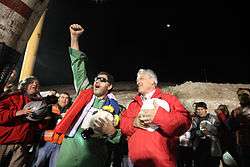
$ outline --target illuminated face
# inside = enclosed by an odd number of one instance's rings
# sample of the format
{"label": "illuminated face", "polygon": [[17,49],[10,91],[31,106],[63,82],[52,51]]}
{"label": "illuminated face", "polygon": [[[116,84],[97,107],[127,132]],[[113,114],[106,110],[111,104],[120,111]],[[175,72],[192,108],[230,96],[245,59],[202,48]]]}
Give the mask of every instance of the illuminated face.
{"label": "illuminated face", "polygon": [[202,107],[197,107],[196,111],[197,115],[201,117],[205,117],[207,114],[207,109]]}
{"label": "illuminated face", "polygon": [[39,81],[37,80],[33,80],[32,82],[27,85],[26,91],[28,95],[32,95],[38,93],[39,92],[40,84],[39,86]]}
{"label": "illuminated face", "polygon": [[151,76],[145,73],[141,73],[137,78],[137,80],[138,92],[143,95],[144,95],[154,90],[155,89],[155,85],[154,81]]}
{"label": "illuminated face", "polygon": [[112,86],[108,81],[108,77],[106,75],[102,74],[100,75],[98,75],[95,79],[93,86],[94,94],[98,97],[102,98],[106,96],[108,94],[109,90],[113,89],[112,88]]}
{"label": "illuminated face", "polygon": [[67,94],[63,94],[63,93],[59,96],[58,101],[58,105],[63,108],[64,107],[68,105],[69,103],[69,98],[70,98]]}

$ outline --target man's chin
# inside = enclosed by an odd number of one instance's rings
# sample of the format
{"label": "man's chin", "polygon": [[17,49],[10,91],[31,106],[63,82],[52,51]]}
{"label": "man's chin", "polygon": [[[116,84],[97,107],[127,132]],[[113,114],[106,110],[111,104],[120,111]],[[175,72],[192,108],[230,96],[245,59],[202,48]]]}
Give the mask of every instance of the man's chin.
{"label": "man's chin", "polygon": [[94,95],[98,97],[102,95],[102,93],[97,90],[94,90]]}
{"label": "man's chin", "polygon": [[140,88],[136,89],[138,90],[138,93],[142,94],[142,90]]}

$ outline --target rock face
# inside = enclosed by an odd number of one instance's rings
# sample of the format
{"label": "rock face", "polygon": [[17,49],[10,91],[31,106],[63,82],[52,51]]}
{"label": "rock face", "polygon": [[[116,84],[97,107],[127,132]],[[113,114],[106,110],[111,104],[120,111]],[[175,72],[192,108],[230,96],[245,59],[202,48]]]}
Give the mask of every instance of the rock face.
{"label": "rock face", "polygon": [[[180,85],[170,86],[166,83],[162,83],[160,86],[164,91],[169,92],[177,96],[184,106],[191,112],[193,112],[193,108],[192,106],[194,102],[203,101],[207,103],[209,112],[213,113],[214,109],[216,109],[219,104],[223,104],[227,105],[230,111],[238,106],[239,104],[236,92],[238,88],[250,88],[250,84],[222,84],[212,83],[190,82],[186,82]],[[113,92],[120,104],[121,104],[127,107],[129,103],[133,100],[133,97],[137,94],[135,82],[120,82],[114,84],[114,88]],[[68,91],[72,95],[74,95],[74,90],[73,85],[64,86],[66,85],[58,87],[52,87],[60,92],[64,91]],[[46,90],[53,88],[46,88]]]}
{"label": "rock face", "polygon": [[193,107],[192,106],[194,102],[196,102],[203,101],[207,103],[209,112],[213,112],[217,107],[220,104],[224,104],[228,106],[229,111],[233,110],[235,108],[239,105],[239,103],[236,92],[238,88],[250,88],[250,84],[224,84],[210,83],[190,82],[186,82],[183,84],[170,87],[165,90],[168,90],[178,97],[180,100],[185,106],[189,111],[193,111]]}

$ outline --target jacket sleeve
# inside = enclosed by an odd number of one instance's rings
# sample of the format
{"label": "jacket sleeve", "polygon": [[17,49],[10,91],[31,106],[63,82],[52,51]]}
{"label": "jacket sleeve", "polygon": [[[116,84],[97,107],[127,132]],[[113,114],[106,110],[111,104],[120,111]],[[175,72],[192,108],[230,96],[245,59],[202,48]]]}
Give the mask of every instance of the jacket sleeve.
{"label": "jacket sleeve", "polygon": [[175,96],[170,95],[164,99],[162,100],[166,100],[169,103],[170,107],[170,112],[164,111],[166,110],[161,107],[159,107],[157,112],[154,118],[153,123],[159,126],[162,131],[168,136],[179,136],[183,134],[190,128],[191,122],[190,114],[189,113],[179,101]]}
{"label": "jacket sleeve", "polygon": [[0,125],[7,124],[5,123],[13,122],[16,116],[16,115],[17,110],[16,107],[10,105],[10,103],[11,103],[9,98],[7,98],[5,99],[0,101]]}
{"label": "jacket sleeve", "polygon": [[211,122],[211,125],[207,125],[208,135],[215,136],[219,135],[218,134],[218,129],[220,125],[220,122],[216,116],[209,114],[209,116],[208,121]]}
{"label": "jacket sleeve", "polygon": [[121,137],[122,133],[121,135],[121,130],[120,129],[116,129],[115,135],[111,137],[108,137],[107,139],[110,143],[114,144],[118,144],[120,141]]}
{"label": "jacket sleeve", "polygon": [[85,61],[87,60],[87,56],[82,52],[81,51],[70,48],[69,47],[69,51],[71,62],[71,66],[73,74],[74,84],[75,89],[77,93],[77,94],[82,90],[89,88],[90,88],[90,84],[87,75]]}
{"label": "jacket sleeve", "polygon": [[120,129],[121,129],[122,134],[125,134],[127,136],[132,136],[134,132],[135,132],[137,128],[133,126],[133,122],[137,115],[138,114],[134,111],[133,107],[133,104],[130,104],[126,110],[121,113]]}

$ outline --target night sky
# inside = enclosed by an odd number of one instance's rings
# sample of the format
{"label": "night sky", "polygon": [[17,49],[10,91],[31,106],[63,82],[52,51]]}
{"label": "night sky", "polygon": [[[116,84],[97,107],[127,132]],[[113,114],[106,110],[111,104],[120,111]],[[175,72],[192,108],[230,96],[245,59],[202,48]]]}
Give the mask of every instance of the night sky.
{"label": "night sky", "polygon": [[204,1],[197,0],[189,1],[157,0],[153,1],[123,0],[104,0],[96,2],[93,0],[85,0],[79,4],[80,0],[51,0],[49,6],[44,25],[34,74],[38,77],[42,85],[69,84],[73,83],[69,57],[67,50],[69,45],[69,35],[68,26],[73,23],[78,23],[84,26],[86,30],[80,39],[80,47],[89,57],[87,65],[88,74],[91,80],[96,75],[98,71],[107,71],[113,74],[117,81],[135,81],[136,73],[140,68],[151,68],[156,72],[159,78],[160,82],[181,83],[188,81],[212,82],[221,83],[249,83],[249,61],[246,60],[249,53],[250,41],[249,12],[246,2],[241,1],[217,0]]}

